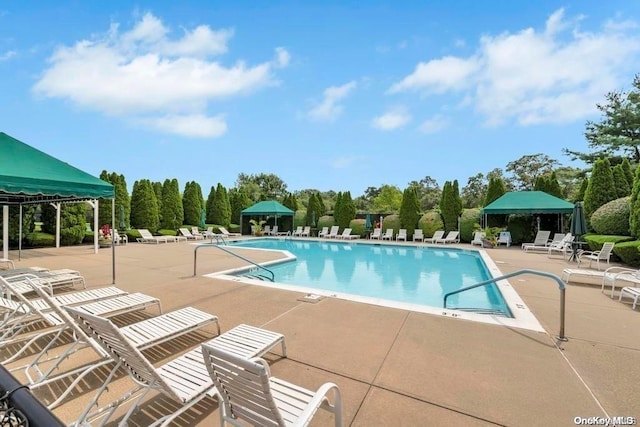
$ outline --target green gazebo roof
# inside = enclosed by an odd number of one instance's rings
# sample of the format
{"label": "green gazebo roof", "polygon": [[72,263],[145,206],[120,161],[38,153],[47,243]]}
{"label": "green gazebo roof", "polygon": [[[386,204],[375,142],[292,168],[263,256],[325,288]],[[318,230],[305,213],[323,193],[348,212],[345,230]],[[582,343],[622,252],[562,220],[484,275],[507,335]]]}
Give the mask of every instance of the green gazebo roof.
{"label": "green gazebo roof", "polygon": [[243,215],[271,215],[290,216],[294,216],[294,211],[288,208],[276,201],[265,201],[259,202],[252,206],[243,210],[241,213]]}
{"label": "green gazebo roof", "polygon": [[541,191],[523,191],[519,192],[508,192],[482,209],[482,214],[541,214],[564,213],[572,213],[574,205],[571,203]]}

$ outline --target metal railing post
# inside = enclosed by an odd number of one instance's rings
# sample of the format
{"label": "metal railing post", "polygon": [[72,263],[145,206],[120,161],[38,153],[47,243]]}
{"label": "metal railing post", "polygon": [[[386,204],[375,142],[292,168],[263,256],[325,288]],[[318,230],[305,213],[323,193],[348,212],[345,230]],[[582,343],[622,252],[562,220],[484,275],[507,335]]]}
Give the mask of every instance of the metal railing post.
{"label": "metal railing post", "polygon": [[568,339],[565,335],[565,293],[566,287],[561,278],[554,274],[536,270],[524,269],[494,278],[450,292],[444,295],[443,304],[443,308],[446,308],[447,300],[449,296],[479,287],[488,285],[504,279],[524,274],[531,274],[551,278],[557,282],[560,292],[560,323],[559,334],[556,338],[561,341],[568,341]]}

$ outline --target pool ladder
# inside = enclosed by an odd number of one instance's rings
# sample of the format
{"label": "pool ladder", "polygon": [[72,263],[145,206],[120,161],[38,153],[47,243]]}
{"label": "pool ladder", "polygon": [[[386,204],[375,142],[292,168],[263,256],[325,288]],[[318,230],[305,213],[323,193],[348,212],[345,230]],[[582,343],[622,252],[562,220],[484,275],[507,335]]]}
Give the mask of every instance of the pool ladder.
{"label": "pool ladder", "polygon": [[260,274],[253,275],[253,278],[258,278],[261,280],[268,280],[275,283],[275,275],[272,271],[265,267],[251,260],[228,249],[221,246],[217,243],[205,243],[196,246],[194,250],[194,267],[193,276],[196,277],[197,265],[197,254],[199,249],[203,247],[214,247],[224,252],[242,260],[251,264],[258,270],[262,270],[268,273],[270,275],[267,276]]}
{"label": "pool ladder", "polygon": [[482,286],[486,286],[501,280],[524,274],[529,274],[541,276],[553,279],[558,285],[560,292],[560,330],[557,339],[561,341],[568,341],[568,339],[565,335],[565,299],[566,287],[561,278],[554,274],[537,270],[527,269],[523,269],[502,276],[493,278],[473,285],[450,292],[444,295],[443,308],[447,309],[447,300],[449,296]]}

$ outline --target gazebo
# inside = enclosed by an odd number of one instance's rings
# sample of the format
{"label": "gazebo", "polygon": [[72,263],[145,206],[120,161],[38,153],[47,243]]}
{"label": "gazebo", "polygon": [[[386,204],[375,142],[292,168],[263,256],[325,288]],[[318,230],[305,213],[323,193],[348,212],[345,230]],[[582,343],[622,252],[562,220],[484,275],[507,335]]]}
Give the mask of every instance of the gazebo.
{"label": "gazebo", "polygon": [[[487,224],[487,214],[558,214],[573,213],[574,204],[541,191],[522,191],[520,192],[510,192],[506,193],[482,209],[481,213],[484,215],[484,224]],[[562,224],[562,217],[560,217],[561,222]]]}
{"label": "gazebo", "polygon": [[[277,225],[277,219],[279,215],[280,217],[287,216],[294,217],[294,211],[276,201],[270,200],[272,201],[265,201],[259,202],[252,206],[241,211],[240,226],[240,230],[243,231],[243,218],[246,216],[269,216],[273,215],[275,218],[275,225]],[[292,225],[293,227],[293,220]]]}
{"label": "gazebo", "polygon": [[[98,230],[98,199],[112,199],[112,212],[114,211],[113,202],[115,195],[113,185],[93,176],[24,143],[0,131],[0,149],[2,153],[0,160],[0,203],[3,207],[3,257],[8,259],[9,227],[9,205],[19,205],[19,254],[21,253],[22,221],[22,205],[48,203],[56,207],[56,247],[60,246],[60,209],[62,203],[77,202],[86,202],[94,208],[94,229]],[[98,232],[94,236],[94,252],[98,253]],[[115,213],[111,214],[115,219]]]}

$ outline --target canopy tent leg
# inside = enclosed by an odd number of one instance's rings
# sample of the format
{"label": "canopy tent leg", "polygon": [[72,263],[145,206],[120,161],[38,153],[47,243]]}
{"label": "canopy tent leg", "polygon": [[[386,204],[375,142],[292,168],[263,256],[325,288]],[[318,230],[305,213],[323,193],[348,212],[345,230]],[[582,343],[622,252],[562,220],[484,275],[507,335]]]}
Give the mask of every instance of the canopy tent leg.
{"label": "canopy tent leg", "polygon": [[[116,197],[112,198],[112,232],[112,245],[111,243],[112,251],[112,284],[116,285],[116,276],[115,255],[115,250],[116,242],[114,238],[115,236],[115,232],[113,226],[115,223],[115,198]],[[96,199],[96,207],[98,203]]]}
{"label": "canopy tent leg", "polygon": [[84,201],[93,208],[93,212],[94,222],[93,226],[94,234],[94,243],[93,241],[94,249],[94,253],[97,254],[99,247],[99,228],[98,230],[99,222],[99,214],[98,210],[99,206],[99,202],[97,199]]}
{"label": "canopy tent leg", "polygon": [[19,238],[18,242],[19,250],[18,254],[19,254],[18,260],[21,260],[22,239],[23,229],[23,207],[21,202],[19,205]]}
{"label": "canopy tent leg", "polygon": [[9,247],[9,205],[3,205],[3,258],[9,259],[9,253],[8,255]]}
{"label": "canopy tent leg", "polygon": [[60,223],[61,209],[61,205],[60,201],[55,203],[50,203],[50,205],[56,209],[56,248],[60,248]]}

